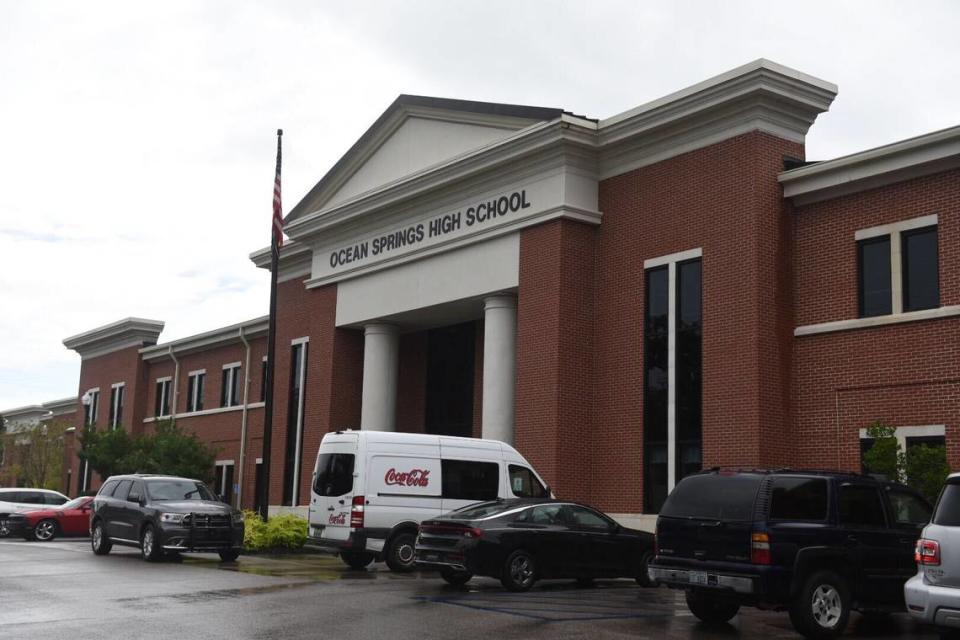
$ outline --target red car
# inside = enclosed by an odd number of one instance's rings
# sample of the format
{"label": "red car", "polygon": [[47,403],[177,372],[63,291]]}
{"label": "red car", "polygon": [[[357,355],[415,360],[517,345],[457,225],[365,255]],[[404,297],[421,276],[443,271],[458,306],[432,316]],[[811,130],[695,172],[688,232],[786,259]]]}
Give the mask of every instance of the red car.
{"label": "red car", "polygon": [[12,514],[9,518],[9,524],[12,534],[19,534],[28,540],[49,541],[58,536],[89,536],[90,504],[93,500],[93,496],[84,496],[72,500],[60,506],[23,512],[16,514]]}

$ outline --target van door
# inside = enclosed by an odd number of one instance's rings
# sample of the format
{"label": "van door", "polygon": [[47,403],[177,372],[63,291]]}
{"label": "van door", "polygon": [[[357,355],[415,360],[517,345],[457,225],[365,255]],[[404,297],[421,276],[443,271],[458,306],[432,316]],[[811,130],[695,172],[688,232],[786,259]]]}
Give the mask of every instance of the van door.
{"label": "van door", "polygon": [[358,439],[357,434],[338,434],[336,438],[325,437],[319,449],[311,490],[311,501],[309,510],[310,536],[316,538],[340,541],[346,541],[351,534],[350,520],[352,501],[356,476]]}

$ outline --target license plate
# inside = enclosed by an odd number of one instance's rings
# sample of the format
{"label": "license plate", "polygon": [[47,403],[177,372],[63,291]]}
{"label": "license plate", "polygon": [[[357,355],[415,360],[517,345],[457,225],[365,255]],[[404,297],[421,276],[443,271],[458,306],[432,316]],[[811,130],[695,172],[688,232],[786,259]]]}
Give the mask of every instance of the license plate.
{"label": "license plate", "polygon": [[688,580],[690,584],[703,585],[707,585],[708,581],[708,574],[705,572],[691,571],[689,574]]}

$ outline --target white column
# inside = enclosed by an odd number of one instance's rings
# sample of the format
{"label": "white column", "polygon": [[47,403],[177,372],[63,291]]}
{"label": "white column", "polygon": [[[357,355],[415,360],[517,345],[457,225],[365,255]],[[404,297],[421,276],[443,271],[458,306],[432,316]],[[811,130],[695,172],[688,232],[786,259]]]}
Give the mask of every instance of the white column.
{"label": "white column", "polygon": [[513,295],[498,295],[485,298],[483,382],[482,417],[482,437],[513,444],[514,437],[517,301]]}
{"label": "white column", "polygon": [[365,338],[361,418],[361,430],[395,431],[399,347],[397,326],[375,323],[366,325],[364,331]]}

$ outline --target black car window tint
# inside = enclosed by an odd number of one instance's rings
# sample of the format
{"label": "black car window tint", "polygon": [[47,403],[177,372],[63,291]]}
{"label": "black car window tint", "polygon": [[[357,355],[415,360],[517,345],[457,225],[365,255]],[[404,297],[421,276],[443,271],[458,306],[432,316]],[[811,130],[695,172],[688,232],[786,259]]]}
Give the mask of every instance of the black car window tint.
{"label": "black car window tint", "polygon": [[126,500],[129,502],[138,502],[143,496],[143,486],[141,482],[135,481],[130,488]]}
{"label": "black car window tint", "polygon": [[546,489],[537,479],[531,470],[525,467],[516,465],[509,465],[508,470],[510,478],[510,484],[511,490],[515,496],[519,497],[538,498],[548,497]]}
{"label": "black car window tint", "polygon": [[880,496],[876,488],[871,486],[853,485],[840,485],[839,505],[840,523],[844,525],[877,528],[884,528],[886,523]]}
{"label": "black car window tint", "polygon": [[560,510],[560,505],[541,505],[528,510],[529,516],[528,521],[533,524],[552,525],[559,524],[558,517]]}
{"label": "black car window tint", "polygon": [[317,473],[314,483],[313,489],[316,494],[327,497],[334,497],[344,495],[353,490],[354,455],[341,453],[326,453],[320,455],[317,467]]}
{"label": "black car window tint", "polygon": [[153,501],[170,501],[201,500],[212,501],[216,499],[203,483],[189,480],[152,480],[147,482],[146,496]]}
{"label": "black car window tint", "polygon": [[495,499],[499,493],[499,465],[495,463],[445,459],[441,461],[442,497],[448,499],[479,501]]}
{"label": "black car window tint", "polygon": [[926,524],[930,521],[931,510],[925,501],[918,496],[900,489],[891,488],[887,490],[888,502],[890,506],[891,518],[896,525],[915,526],[921,526]]}
{"label": "black car window tint", "polygon": [[130,489],[132,484],[132,480],[121,480],[118,485],[114,491],[112,497],[122,501],[127,499],[128,493]]}
{"label": "black car window tint", "polygon": [[611,523],[595,512],[584,507],[578,506],[569,506],[574,526],[598,529],[610,529]]}
{"label": "black car window tint", "polygon": [[13,503],[20,503],[21,492],[5,492],[0,495],[0,500]]}
{"label": "black car window tint", "polygon": [[937,502],[935,513],[932,520],[934,524],[945,526],[960,526],[960,484],[948,483],[943,489]]}
{"label": "black car window tint", "polygon": [[44,504],[54,506],[58,506],[63,504],[67,502],[67,499],[62,496],[55,494],[44,494]]}
{"label": "black car window tint", "polygon": [[730,521],[752,521],[755,500],[763,477],[757,474],[738,474],[707,473],[700,475],[689,476],[681,480],[670,494],[660,511],[661,516],[695,519]]}
{"label": "black car window tint", "polygon": [[823,521],[827,519],[828,495],[828,485],[825,478],[802,478],[788,477],[776,477],[772,482],[772,490],[769,515],[770,520],[786,520]]}
{"label": "black car window tint", "polygon": [[103,497],[109,497],[113,495],[113,493],[119,484],[119,481],[115,480],[111,480],[102,486],[97,495]]}
{"label": "black car window tint", "polygon": [[29,491],[31,492],[24,492],[24,496],[21,502],[25,504],[44,504],[44,493]]}

